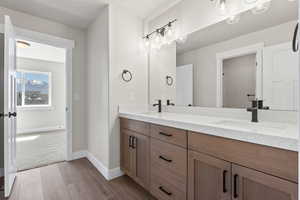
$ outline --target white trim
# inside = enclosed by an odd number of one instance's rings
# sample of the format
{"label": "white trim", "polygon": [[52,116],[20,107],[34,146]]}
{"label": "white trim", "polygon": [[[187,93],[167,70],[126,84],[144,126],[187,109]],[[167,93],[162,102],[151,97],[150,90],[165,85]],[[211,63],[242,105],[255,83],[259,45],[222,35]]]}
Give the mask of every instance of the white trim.
{"label": "white trim", "polygon": [[[72,160],[72,98],[73,100],[72,95],[73,95],[72,90],[72,50],[75,46],[75,44],[74,40],[70,40],[50,35],[43,33],[38,32],[15,27],[16,33],[18,38],[20,39],[32,41],[34,42],[46,44],[66,49],[66,59],[65,63],[66,75],[66,114],[66,123],[67,135],[66,133],[67,141],[66,156],[66,160]],[[4,24],[0,24],[0,32],[4,34]]]}
{"label": "white trim", "polygon": [[87,152],[87,158],[94,166],[108,181],[109,179],[109,171],[107,167],[92,154],[89,152]]}
{"label": "white trim", "polygon": [[87,158],[100,173],[104,176],[106,180],[111,180],[118,177],[122,176],[124,174],[119,167],[113,169],[109,169],[100,161],[92,154],[89,152],[84,150],[82,151],[74,152],[72,156],[72,160]]}
{"label": "white trim", "polygon": [[4,175],[4,168],[0,168],[0,177],[3,177]]}
{"label": "white trim", "polygon": [[121,167],[116,167],[118,168],[110,169],[109,172],[109,179],[107,180],[111,180],[119,177],[124,175],[123,171],[119,168]]}
{"label": "white trim", "polygon": [[31,106],[17,106],[17,110],[20,111],[26,111],[30,110],[28,111],[37,110],[45,110],[49,111],[50,110],[54,110],[55,108],[54,106],[42,105],[33,105]]}
{"label": "white trim", "polygon": [[222,79],[223,69],[223,60],[235,57],[242,56],[254,53],[256,54],[257,69],[256,72],[256,98],[258,99],[262,99],[262,59],[263,53],[264,43],[258,43],[253,45],[252,45],[232,50],[216,54],[217,70],[217,81],[216,79],[217,85],[217,92],[216,107],[223,107],[223,83]]}
{"label": "white trim", "polygon": [[[75,47],[75,43],[74,40],[65,39],[65,38],[58,37],[43,33],[35,31],[33,31],[14,26],[16,34],[18,39],[27,40],[39,43],[47,44],[53,46],[59,47],[62,48],[71,49]],[[3,33],[4,33],[4,24],[0,24],[0,32]]]}
{"label": "white trim", "polygon": [[87,151],[76,151],[78,152],[73,152],[72,157],[71,161],[72,160],[75,160],[85,158],[87,158]]}
{"label": "white trim", "polygon": [[39,128],[27,129],[17,130],[17,134],[19,135],[21,134],[36,133],[50,132],[61,131],[66,131],[65,127],[61,126],[58,126],[54,127],[49,127]]}
{"label": "white trim", "polygon": [[66,150],[67,160],[71,160],[72,158],[73,147],[72,138],[72,113],[72,102],[73,98],[72,75],[72,49],[67,49],[66,52],[66,60],[65,64],[66,76],[65,80],[66,86],[66,95],[65,99],[66,103],[66,110],[65,121],[67,132],[66,136],[67,146]]}

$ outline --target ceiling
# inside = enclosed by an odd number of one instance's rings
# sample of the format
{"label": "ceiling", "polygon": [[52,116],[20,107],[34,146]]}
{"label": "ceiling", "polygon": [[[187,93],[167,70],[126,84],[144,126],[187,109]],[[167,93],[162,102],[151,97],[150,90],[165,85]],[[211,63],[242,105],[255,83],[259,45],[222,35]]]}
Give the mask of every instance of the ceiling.
{"label": "ceiling", "polygon": [[249,33],[254,32],[274,26],[297,19],[298,13],[298,1],[291,2],[287,0],[273,0],[270,8],[267,12],[257,15],[253,15],[251,11],[247,11],[246,13],[242,13],[240,21],[236,24],[229,25],[224,21],[213,25],[208,27],[204,29],[199,30],[189,35],[187,41],[183,44],[177,44],[177,54],[180,54],[196,49],[227,40],[244,35]]}
{"label": "ceiling", "polygon": [[0,5],[7,8],[23,12],[36,16],[44,18],[68,25],[78,28],[85,29],[99,13],[99,10],[109,3],[109,2],[113,2],[121,5],[127,8],[142,18],[145,18],[155,12],[155,10],[173,3],[176,0],[1,0]]}

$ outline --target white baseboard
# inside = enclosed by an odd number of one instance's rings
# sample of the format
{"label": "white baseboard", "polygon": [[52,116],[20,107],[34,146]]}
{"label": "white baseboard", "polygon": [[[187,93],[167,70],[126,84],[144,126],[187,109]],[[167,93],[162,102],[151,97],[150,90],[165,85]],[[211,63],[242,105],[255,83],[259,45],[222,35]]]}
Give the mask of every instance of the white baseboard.
{"label": "white baseboard", "polygon": [[94,155],[87,151],[77,151],[79,152],[74,152],[72,156],[73,160],[84,158],[87,158],[94,166],[105,178],[107,180],[111,180],[118,177],[122,176],[124,174],[119,167],[113,169],[109,169],[101,162],[97,159]]}
{"label": "white baseboard", "polygon": [[116,167],[118,168],[110,169],[109,172],[109,176],[108,174],[109,179],[107,180],[111,180],[121,176],[124,175],[123,171],[119,168],[121,167]]}
{"label": "white baseboard", "polygon": [[0,168],[0,177],[3,177],[4,175],[4,168]]}
{"label": "white baseboard", "polygon": [[75,160],[83,158],[87,158],[87,151],[76,151],[78,152],[73,152],[72,155],[72,160]]}

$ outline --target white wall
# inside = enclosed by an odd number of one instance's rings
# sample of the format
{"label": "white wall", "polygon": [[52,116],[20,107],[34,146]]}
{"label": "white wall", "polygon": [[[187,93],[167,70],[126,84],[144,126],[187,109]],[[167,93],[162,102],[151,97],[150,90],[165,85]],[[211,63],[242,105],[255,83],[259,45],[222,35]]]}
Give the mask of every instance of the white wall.
{"label": "white wall", "polygon": [[[110,85],[110,130],[110,162],[109,169],[117,168],[120,164],[120,131],[118,115],[118,105],[121,104],[140,105],[144,105],[148,103],[148,77],[147,58],[145,52],[142,51],[140,47],[142,41],[143,31],[143,21],[141,19],[125,8],[112,4],[110,6],[110,69],[109,73]],[[123,69],[129,69],[133,74],[133,79],[128,84],[121,79],[121,76]]]}
{"label": "white wall", "polygon": [[[151,51],[149,58],[150,58],[149,63],[150,64],[149,75],[150,82],[149,83],[151,87],[150,88],[149,96],[150,94],[149,100],[150,104],[157,103],[157,99],[161,99],[163,104],[166,104],[166,100],[169,99],[173,102],[176,102],[176,44],[174,43],[167,46],[158,51]],[[166,76],[173,76],[173,85],[170,86],[166,84]]]}
{"label": "white wall", "polygon": [[109,8],[107,7],[101,10],[100,14],[88,28],[87,33],[87,58],[86,89],[87,107],[86,118],[88,138],[88,151],[92,154],[107,167],[109,166],[109,95],[109,90],[108,92],[109,84],[109,20]]}
{"label": "white wall", "polygon": [[65,99],[66,94],[65,85],[65,63],[54,62],[43,60],[24,58],[17,57],[17,69],[20,70],[38,71],[43,72],[51,72],[52,92],[52,103],[51,108],[21,109],[23,108],[18,109],[17,124],[17,133],[34,129],[46,128],[55,127],[65,127],[65,106],[66,108]]}
{"label": "white wall", "polygon": [[[111,3],[109,6],[102,10],[97,18],[88,28],[87,41],[87,61],[88,65],[87,70],[87,116],[88,151],[94,156],[108,169],[114,169],[120,167],[120,128],[118,114],[118,105],[123,104],[130,104],[134,105],[138,104],[145,105],[148,101],[148,72],[146,55],[140,48],[143,30],[143,23],[141,19],[135,16],[129,11],[124,8]],[[128,83],[124,82],[121,77],[123,69],[127,69],[131,71],[133,75],[132,81]]]}
{"label": "white wall", "polygon": [[72,129],[73,135],[73,152],[77,151],[82,150],[87,148],[86,136],[85,127],[85,85],[85,35],[84,31],[77,29],[72,28],[65,25],[48,20],[44,19],[20,12],[1,7],[0,8],[0,23],[4,23],[4,15],[9,15],[14,25],[18,26],[18,27],[44,33],[55,36],[73,40],[75,41],[75,47],[73,50],[73,95],[73,125]]}
{"label": "white wall", "polygon": [[220,53],[226,51],[243,47],[251,45],[258,43],[264,42],[265,46],[273,45],[290,41],[293,35],[294,26],[296,22],[292,20],[292,22],[285,23],[280,25],[256,32],[247,34],[234,39],[215,44],[188,52],[178,55],[177,56],[177,65],[194,64],[194,103],[197,105],[207,107],[216,107],[216,78],[217,74],[216,59],[216,53]]}

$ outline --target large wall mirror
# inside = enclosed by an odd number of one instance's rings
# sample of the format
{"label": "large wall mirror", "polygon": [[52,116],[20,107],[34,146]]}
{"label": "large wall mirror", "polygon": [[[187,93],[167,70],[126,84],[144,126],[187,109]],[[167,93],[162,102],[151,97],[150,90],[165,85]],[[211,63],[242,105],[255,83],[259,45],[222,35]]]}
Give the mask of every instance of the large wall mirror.
{"label": "large wall mirror", "polygon": [[[159,52],[151,53],[150,60],[150,102],[155,103],[155,99],[170,100],[178,106],[190,106],[236,108],[247,108],[253,99],[263,100],[265,106],[273,110],[280,110],[297,111],[299,85],[298,74],[299,62],[297,53],[293,52],[292,44],[298,13],[298,1],[278,0],[273,0],[266,11],[262,13],[251,10],[234,17],[189,34],[185,43],[175,43],[163,48]],[[168,85],[168,76],[174,79],[172,85]]]}

